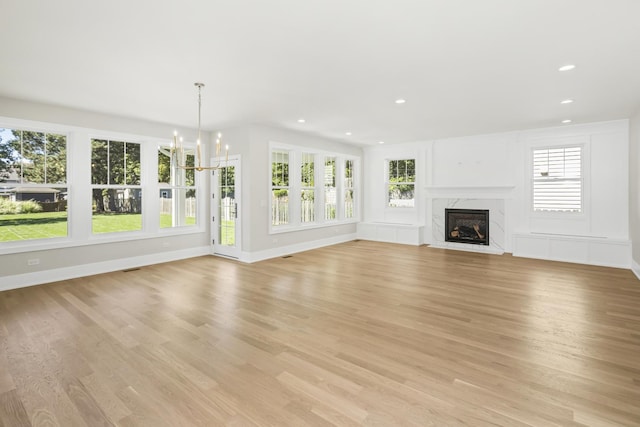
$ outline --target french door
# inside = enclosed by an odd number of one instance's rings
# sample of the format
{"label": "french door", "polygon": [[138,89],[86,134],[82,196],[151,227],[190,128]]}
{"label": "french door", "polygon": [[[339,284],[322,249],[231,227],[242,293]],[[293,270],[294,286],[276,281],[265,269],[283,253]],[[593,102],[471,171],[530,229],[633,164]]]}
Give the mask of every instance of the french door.
{"label": "french door", "polygon": [[211,188],[213,192],[212,203],[212,235],[213,253],[239,259],[241,251],[240,203],[241,199],[240,172],[240,161],[237,157],[222,163],[221,167],[213,172]]}

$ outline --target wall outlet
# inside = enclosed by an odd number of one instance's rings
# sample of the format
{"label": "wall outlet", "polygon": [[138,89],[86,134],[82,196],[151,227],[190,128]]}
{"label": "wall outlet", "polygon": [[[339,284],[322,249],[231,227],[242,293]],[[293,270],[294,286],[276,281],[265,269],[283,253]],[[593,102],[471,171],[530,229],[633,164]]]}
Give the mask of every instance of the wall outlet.
{"label": "wall outlet", "polygon": [[40,263],[40,259],[38,258],[33,258],[35,259],[30,259],[27,261],[27,265],[31,266],[38,265]]}

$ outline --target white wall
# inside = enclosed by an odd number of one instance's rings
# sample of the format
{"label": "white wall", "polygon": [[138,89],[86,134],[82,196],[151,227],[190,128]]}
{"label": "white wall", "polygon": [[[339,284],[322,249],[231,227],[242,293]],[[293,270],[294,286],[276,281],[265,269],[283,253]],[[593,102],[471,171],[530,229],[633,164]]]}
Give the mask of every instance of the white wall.
{"label": "white wall", "polygon": [[[153,235],[146,234],[142,238],[119,242],[105,242],[101,239],[90,239],[80,242],[76,240],[70,243],[76,246],[47,249],[47,243],[34,243],[33,249],[13,253],[5,251],[0,257],[0,290],[63,279],[97,272],[101,272],[199,255],[209,250],[209,234],[208,221],[204,221],[204,227],[200,231],[184,235],[172,235],[168,233]],[[81,144],[89,140],[88,135],[94,130],[129,135],[138,135],[142,141],[147,138],[154,147],[142,147],[155,153],[156,141],[169,141],[174,131],[173,126],[114,116],[105,115],[55,106],[33,103],[0,97],[0,116],[4,122],[19,124],[23,122],[27,129],[32,122],[49,123],[70,130],[70,158],[78,154],[72,150],[85,151],[89,148]],[[73,209],[82,209],[90,205],[89,178],[90,165],[73,164],[74,174],[86,175],[86,180],[78,179],[72,190],[79,193],[81,202],[70,206],[70,216],[74,214]],[[183,134],[188,138],[195,139],[196,131],[188,128]],[[38,259],[39,265],[28,265],[29,259]],[[70,230],[74,232],[74,223],[69,223]]]}
{"label": "white wall", "polygon": [[[624,267],[630,267],[629,215],[628,194],[629,185],[628,144],[628,120],[609,122],[437,140],[415,143],[365,148],[365,221],[399,222],[425,225],[425,243],[435,243],[433,222],[438,213],[433,212],[433,200],[464,200],[465,206],[475,199],[504,201],[504,213],[505,251],[524,256]],[[566,143],[578,143],[583,145],[587,161],[584,172],[584,213],[580,215],[546,215],[534,214],[531,209],[530,154],[532,148]],[[413,156],[420,161],[417,174],[418,188],[416,195],[417,209],[404,211],[384,208],[384,159]]]}
{"label": "white wall", "polygon": [[[269,235],[270,216],[269,209],[269,199],[271,195],[270,182],[271,176],[269,146],[270,142],[297,146],[343,154],[362,157],[362,150],[358,147],[324,139],[288,130],[256,125],[251,125],[224,130],[223,135],[233,149],[234,154],[240,154],[242,175],[242,243],[243,261],[253,261],[319,246],[333,242],[351,240],[355,237],[356,225],[351,223]],[[363,173],[358,173],[361,180]]]}
{"label": "white wall", "polygon": [[640,110],[630,119],[630,126],[629,173],[629,199],[630,207],[629,211],[630,219],[630,232],[633,250],[632,254],[633,266],[633,270],[640,279]]}

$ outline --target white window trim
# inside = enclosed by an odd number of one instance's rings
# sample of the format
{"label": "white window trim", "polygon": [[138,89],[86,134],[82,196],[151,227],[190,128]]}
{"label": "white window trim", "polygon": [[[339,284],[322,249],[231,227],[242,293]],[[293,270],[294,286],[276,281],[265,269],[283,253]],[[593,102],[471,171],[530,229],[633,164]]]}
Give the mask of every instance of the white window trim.
{"label": "white window trim", "polygon": [[[320,150],[309,147],[286,144],[270,141],[269,145],[268,166],[268,217],[269,229],[268,234],[276,234],[313,229],[360,222],[360,210],[357,204],[360,198],[360,157],[337,152],[332,152]],[[297,196],[290,202],[289,211],[290,224],[273,226],[271,215],[272,211],[271,182],[272,151],[289,151],[289,182],[290,200],[292,194]],[[300,195],[302,190],[300,172],[302,153],[314,154],[315,190],[315,221],[310,223],[302,223],[300,217]],[[336,161],[336,190],[337,194],[336,219],[324,220],[324,157],[334,157]],[[354,164],[354,208],[355,212],[353,218],[344,218],[343,210],[344,198],[341,197],[344,177],[342,164],[346,160],[352,160]],[[316,167],[319,163],[323,167]]]}
{"label": "white window trim", "polygon": [[[582,220],[588,218],[590,207],[590,145],[586,137],[582,136],[571,136],[573,137],[551,138],[530,141],[527,145],[526,164],[526,183],[527,205],[526,209],[530,218],[535,219],[569,219]],[[534,210],[534,206],[533,193],[534,189],[533,180],[533,154],[534,150],[540,150],[552,148],[577,147],[581,147],[581,198],[582,205],[581,212],[541,211]]]}
{"label": "white window trim", "polygon": [[[197,199],[197,208],[198,217],[196,226],[190,226],[161,229],[159,225],[159,203],[156,197],[149,197],[148,194],[157,195],[159,190],[157,179],[157,146],[162,145],[170,146],[170,138],[166,139],[66,125],[29,120],[0,117],[0,128],[16,129],[61,134],[67,136],[67,185],[59,185],[66,187],[69,194],[67,216],[67,227],[68,233],[66,237],[0,242],[0,255],[13,254],[38,251],[149,239],[154,239],[165,236],[200,234],[206,232],[206,204]],[[97,234],[92,233],[91,226],[92,215],[91,182],[91,139],[101,139],[141,143],[141,183],[139,187],[143,189],[142,208],[142,230]],[[206,193],[206,176],[201,173],[196,173],[196,191],[200,200]],[[190,147],[195,148],[195,144],[184,144]]]}
{"label": "white window trim", "polygon": [[[384,165],[384,187],[383,189],[384,193],[383,198],[385,211],[392,212],[414,212],[418,207],[418,166],[418,156],[408,156],[402,156],[389,158],[385,158]],[[415,173],[414,188],[414,205],[411,207],[389,206],[388,193],[390,184],[389,167],[389,163],[392,161],[397,161],[400,160],[414,160]]]}

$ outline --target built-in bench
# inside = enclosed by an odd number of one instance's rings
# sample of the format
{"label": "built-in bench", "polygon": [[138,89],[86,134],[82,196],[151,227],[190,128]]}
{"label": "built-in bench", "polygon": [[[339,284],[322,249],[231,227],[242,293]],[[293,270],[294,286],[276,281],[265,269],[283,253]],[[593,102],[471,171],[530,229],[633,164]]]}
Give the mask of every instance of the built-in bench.
{"label": "built-in bench", "polygon": [[364,240],[368,240],[395,243],[414,245],[422,245],[424,241],[423,239],[424,233],[424,226],[419,224],[394,223],[382,222],[361,222],[357,224],[357,238]]}

